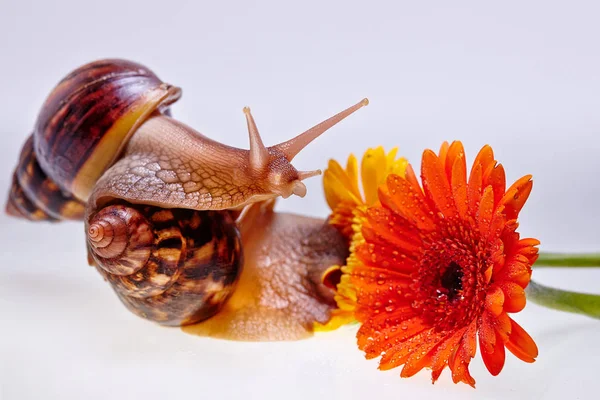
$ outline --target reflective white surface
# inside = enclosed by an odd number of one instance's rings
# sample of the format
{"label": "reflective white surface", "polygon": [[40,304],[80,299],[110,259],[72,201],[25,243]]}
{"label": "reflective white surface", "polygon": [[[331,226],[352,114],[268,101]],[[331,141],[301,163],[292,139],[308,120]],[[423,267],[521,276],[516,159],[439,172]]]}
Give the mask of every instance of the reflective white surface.
{"label": "reflective white surface", "polygon": [[[372,104],[314,142],[295,162],[299,169],[325,168],[328,158],[345,159],[350,152],[360,153],[371,145],[397,146],[418,167],[423,148],[438,148],[442,140],[462,139],[470,162],[483,144],[491,144],[511,181],[527,173],[534,174],[534,191],[521,216],[521,233],[541,239],[545,251],[592,251],[600,249],[599,193],[600,69],[598,6],[596,2],[507,1],[494,5],[477,2],[440,2],[435,6],[403,1],[393,6],[375,2],[288,2],[107,1],[87,4],[80,1],[0,1],[0,135],[0,193],[6,193],[20,147],[31,128],[42,101],[59,79],[78,65],[101,57],[123,57],[145,63],[166,81],[184,87],[184,97],[173,107],[174,115],[202,132],[229,145],[248,147],[242,107],[250,104],[266,145],[282,141],[368,95]],[[541,353],[536,364],[525,364],[508,354],[504,371],[496,378],[489,376],[478,356],[471,365],[478,389],[452,384],[447,371],[433,387],[426,371],[409,380],[398,378],[399,370],[378,372],[374,361],[366,362],[354,345],[355,326],[294,343],[237,343],[189,336],[176,329],[161,328],[130,315],[92,268],[86,266],[82,224],[32,224],[0,216],[0,399],[186,398],[369,398],[596,399],[600,322],[529,305],[515,318],[537,341]],[[600,271],[535,271],[540,283],[600,293]],[[307,198],[281,201],[278,209],[325,217],[327,212],[319,178],[310,180]]]}

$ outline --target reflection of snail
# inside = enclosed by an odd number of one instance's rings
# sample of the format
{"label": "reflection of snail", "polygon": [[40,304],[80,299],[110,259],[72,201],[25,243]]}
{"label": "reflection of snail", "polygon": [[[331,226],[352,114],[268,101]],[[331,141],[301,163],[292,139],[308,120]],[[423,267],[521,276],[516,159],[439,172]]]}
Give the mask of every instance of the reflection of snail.
{"label": "reflection of snail", "polygon": [[[320,271],[344,258],[346,249],[341,238],[321,221],[272,212],[272,198],[306,194],[306,188],[301,181],[321,171],[299,172],[291,164],[292,159],[309,143],[325,131],[367,103],[366,99],[289,141],[270,147],[264,147],[249,109],[245,109],[250,137],[250,150],[237,149],[212,140],[170,117],[168,106],[180,98],[181,89],[161,82],[154,73],[141,65],[123,60],[102,60],[80,67],[62,80],[47,99],[39,116],[33,134],[25,144],[15,173],[7,207],[8,214],[35,220],[85,219],[89,260],[112,285],[123,302],[136,314],[166,325],[185,325],[206,319],[217,313],[232,293],[242,270],[242,263],[269,268],[272,262],[260,252],[269,249],[286,255],[286,246],[291,246],[281,271],[273,268],[274,275],[288,270],[301,276],[284,278],[304,286],[305,294],[320,306],[326,306],[331,296],[319,281]],[[285,282],[270,283],[274,292],[262,302],[275,303]],[[327,319],[328,307],[324,307],[312,317],[314,321]],[[268,278],[249,272],[258,282],[242,287],[262,286]],[[245,247],[254,248],[249,254]]]}

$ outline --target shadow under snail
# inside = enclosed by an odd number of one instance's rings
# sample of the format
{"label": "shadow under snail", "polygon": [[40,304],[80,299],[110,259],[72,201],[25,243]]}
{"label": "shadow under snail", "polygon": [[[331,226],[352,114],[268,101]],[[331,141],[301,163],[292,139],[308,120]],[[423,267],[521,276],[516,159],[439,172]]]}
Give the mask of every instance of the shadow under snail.
{"label": "shadow under snail", "polygon": [[272,211],[275,197],[307,194],[303,179],[317,175],[320,171],[301,172],[292,167],[291,161],[311,141],[352,113],[368,103],[366,99],[330,118],[292,139],[270,147],[264,146],[249,108],[244,108],[250,139],[250,150],[243,150],[216,142],[171,117],[169,106],[181,97],[181,89],[163,82],[145,66],[125,60],[100,60],[80,67],[61,80],[44,103],[31,135],[24,145],[15,171],[6,209],[8,214],[36,221],[84,220],[89,261],[112,286],[119,298],[133,313],[161,324],[173,326],[196,324],[186,329],[198,334],[240,340],[270,340],[297,339],[310,335],[314,321],[326,322],[334,303],[332,290],[321,282],[321,276],[329,266],[343,263],[348,253],[347,244],[341,235],[323,220]]}

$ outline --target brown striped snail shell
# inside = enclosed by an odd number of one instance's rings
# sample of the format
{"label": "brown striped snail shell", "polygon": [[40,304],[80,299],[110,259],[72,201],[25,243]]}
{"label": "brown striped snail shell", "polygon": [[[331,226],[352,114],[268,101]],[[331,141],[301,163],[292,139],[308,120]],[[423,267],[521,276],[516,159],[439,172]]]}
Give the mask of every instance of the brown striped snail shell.
{"label": "brown striped snail shell", "polygon": [[[153,72],[139,64],[124,60],[101,60],[80,67],[61,80],[46,100],[35,124],[33,135],[24,145],[19,166],[15,172],[15,180],[21,187],[25,197],[14,195],[7,208],[10,214],[21,215],[34,220],[79,219],[83,217],[83,203],[76,207],[73,202],[86,200],[98,179],[116,159],[137,127],[154,112],[164,111],[168,105],[179,99],[182,93],[180,89],[161,82]],[[50,185],[50,190],[43,190]]]}
{"label": "brown striped snail shell", "polygon": [[[305,195],[303,180],[321,171],[299,172],[290,163],[297,153],[322,133],[367,103],[362,101],[290,140],[271,147],[265,147],[249,109],[245,110],[250,139],[250,150],[234,148],[212,140],[170,117],[168,107],[181,97],[181,89],[162,82],[152,71],[139,64],[123,60],[100,60],[80,67],[59,82],[45,102],[35,124],[33,134],[25,144],[15,173],[6,209],[9,214],[34,220],[84,219],[90,261],[112,286],[123,303],[135,314],[166,325],[190,324],[210,317],[218,311],[233,291],[242,269],[243,251],[235,218],[247,206],[280,196]],[[256,229],[268,229],[255,220]]]}
{"label": "brown striped snail shell", "polygon": [[33,148],[33,135],[28,138],[22,149],[18,165],[14,172],[12,186],[7,204],[7,210],[8,214],[21,217],[35,221],[43,220],[54,221],[61,219],[82,219],[85,208],[84,203],[64,191],[51,179],[45,173],[40,166]]}
{"label": "brown striped snail shell", "polygon": [[240,236],[234,222],[228,212],[204,211],[181,209],[163,209],[151,206],[114,204],[103,208],[90,219],[88,231],[88,243],[92,257],[100,272],[111,285],[124,304],[137,315],[168,325],[182,325],[205,319],[215,314],[233,291],[242,266]]}

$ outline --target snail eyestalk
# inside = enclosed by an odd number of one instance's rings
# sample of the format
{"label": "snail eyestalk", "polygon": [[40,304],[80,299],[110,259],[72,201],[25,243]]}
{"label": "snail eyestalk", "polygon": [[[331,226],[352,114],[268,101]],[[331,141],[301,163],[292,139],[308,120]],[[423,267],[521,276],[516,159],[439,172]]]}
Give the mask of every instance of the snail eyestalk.
{"label": "snail eyestalk", "polygon": [[341,112],[318,124],[301,134],[283,143],[282,143],[272,147],[282,152],[289,161],[292,161],[294,157],[310,143],[326,131],[341,121],[361,108],[369,104],[369,100],[365,97],[363,100]]}
{"label": "snail eyestalk", "polygon": [[250,164],[254,170],[263,170],[269,162],[269,153],[262,140],[255,122],[249,107],[244,107],[243,111],[246,117],[248,128],[250,143]]}
{"label": "snail eyestalk", "polygon": [[322,174],[322,171],[320,170],[316,170],[312,171],[298,171],[298,180],[301,181],[302,181],[311,177],[317,176]]}

